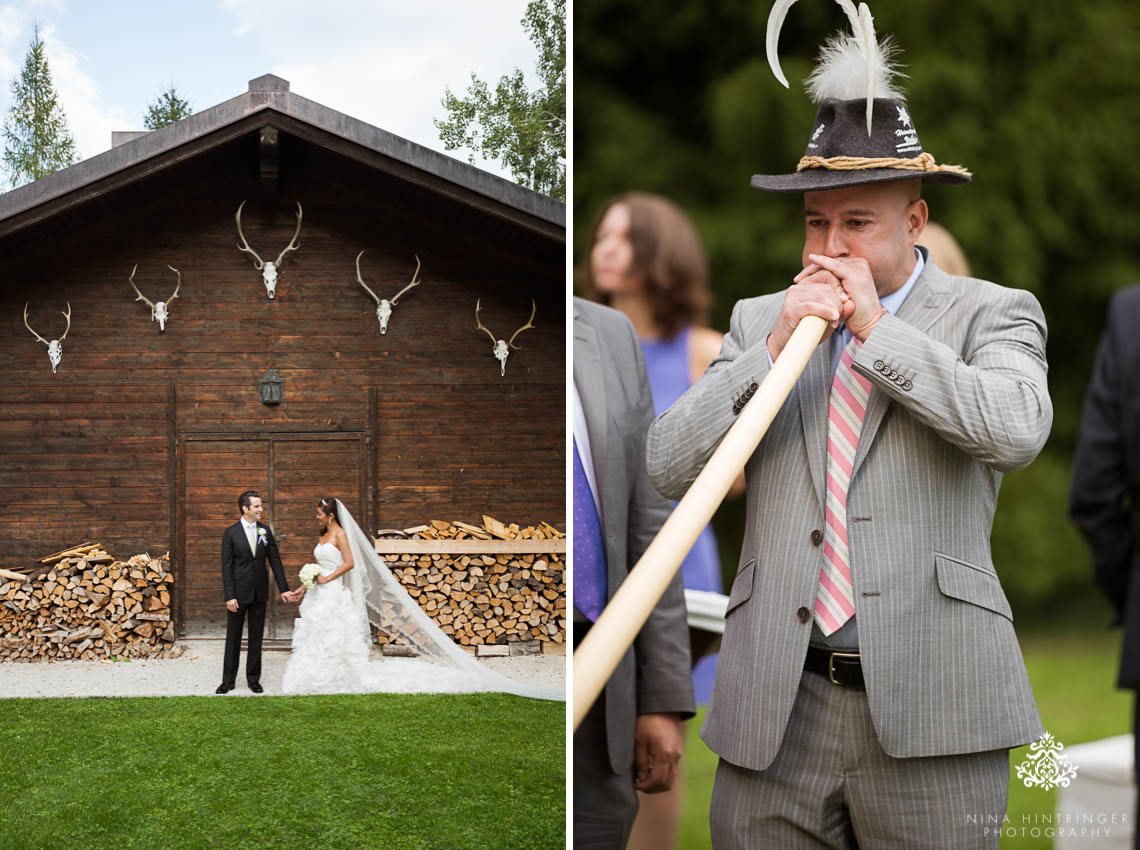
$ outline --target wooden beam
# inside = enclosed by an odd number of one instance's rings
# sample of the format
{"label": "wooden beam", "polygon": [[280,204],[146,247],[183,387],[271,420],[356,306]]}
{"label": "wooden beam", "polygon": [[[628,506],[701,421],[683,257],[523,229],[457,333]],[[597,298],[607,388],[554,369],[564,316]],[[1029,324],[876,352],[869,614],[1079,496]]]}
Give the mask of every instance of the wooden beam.
{"label": "wooden beam", "polygon": [[[167,476],[168,498],[168,550],[170,558],[168,565],[172,574],[175,573],[175,559],[179,557],[180,526],[178,512],[178,467],[176,413],[176,384],[171,380],[168,384],[167,403]],[[180,622],[178,606],[172,608],[176,618],[175,625],[176,631]],[[183,563],[178,561],[178,569],[183,570]]]}
{"label": "wooden beam", "polygon": [[399,554],[565,554],[567,550],[566,539],[526,539],[504,540],[447,539],[443,540],[423,539],[374,539],[372,539],[377,553],[382,555]]}
{"label": "wooden beam", "polygon": [[263,197],[270,202],[277,202],[279,185],[279,158],[278,129],[273,126],[263,126],[259,132],[260,149],[259,172]]}

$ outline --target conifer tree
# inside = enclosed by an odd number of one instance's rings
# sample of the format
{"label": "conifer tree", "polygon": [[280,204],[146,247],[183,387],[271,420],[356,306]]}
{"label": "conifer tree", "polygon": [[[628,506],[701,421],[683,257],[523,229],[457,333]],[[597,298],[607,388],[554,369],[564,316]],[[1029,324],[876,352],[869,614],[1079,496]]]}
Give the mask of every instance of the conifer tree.
{"label": "conifer tree", "polygon": [[79,161],[76,148],[53,85],[43,42],[39,37],[37,25],[22,71],[11,83],[13,102],[3,126],[4,149],[3,158],[4,169],[14,187],[32,181]]}
{"label": "conifer tree", "polygon": [[156,101],[149,105],[144,124],[147,129],[152,131],[168,125],[191,115],[192,111],[188,102],[179,96],[172,81],[169,88],[161,93]]}

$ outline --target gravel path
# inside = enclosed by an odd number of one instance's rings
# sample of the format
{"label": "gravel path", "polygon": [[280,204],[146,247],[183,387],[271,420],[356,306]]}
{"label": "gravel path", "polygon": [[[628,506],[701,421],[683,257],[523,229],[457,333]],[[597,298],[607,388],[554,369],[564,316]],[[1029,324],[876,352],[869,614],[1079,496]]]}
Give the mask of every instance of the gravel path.
{"label": "gravel path", "polygon": [[[29,663],[0,663],[0,698],[23,697],[138,697],[212,695],[221,680],[224,645],[223,639],[180,640],[185,647],[183,655],[177,659],[144,660],[136,659],[120,662],[65,661]],[[542,655],[481,659],[479,663],[510,678],[543,687],[559,687],[565,684],[566,660],[565,656]],[[261,681],[267,695],[280,695],[282,678],[288,651],[264,650]],[[244,683],[244,651],[237,687],[226,696],[253,696]]]}

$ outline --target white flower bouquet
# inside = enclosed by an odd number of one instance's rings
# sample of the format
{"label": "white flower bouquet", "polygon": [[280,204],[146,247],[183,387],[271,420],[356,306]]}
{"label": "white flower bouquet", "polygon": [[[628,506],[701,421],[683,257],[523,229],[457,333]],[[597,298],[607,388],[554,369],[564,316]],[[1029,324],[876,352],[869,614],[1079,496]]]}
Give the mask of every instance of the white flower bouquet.
{"label": "white flower bouquet", "polygon": [[310,589],[315,585],[315,580],[320,574],[321,569],[319,565],[315,564],[305,564],[300,571],[298,577],[302,584],[306,589]]}

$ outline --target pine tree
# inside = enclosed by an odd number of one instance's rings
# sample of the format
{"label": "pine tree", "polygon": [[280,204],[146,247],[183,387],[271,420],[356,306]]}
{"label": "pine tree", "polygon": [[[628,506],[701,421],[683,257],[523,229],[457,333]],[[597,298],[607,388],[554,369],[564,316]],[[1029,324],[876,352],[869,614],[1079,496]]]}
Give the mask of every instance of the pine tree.
{"label": "pine tree", "polygon": [[43,43],[39,36],[37,26],[22,72],[11,84],[13,103],[3,126],[4,145],[3,163],[13,187],[37,179],[76,162],[78,158],[74,141],[68,129],[66,118],[53,86]]}
{"label": "pine tree", "polygon": [[447,150],[465,147],[490,159],[500,159],[521,185],[564,201],[566,192],[566,69],[565,0],[529,0],[522,25],[539,52],[538,71],[542,87],[528,92],[521,69],[501,78],[494,92],[473,74],[466,98],[458,98],[447,88],[442,103],[450,115],[447,121],[434,120]]}
{"label": "pine tree", "polygon": [[153,131],[187,117],[193,113],[188,101],[179,97],[172,81],[169,89],[161,93],[156,101],[149,105],[144,122],[146,128]]}

